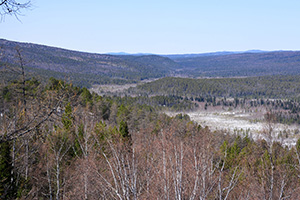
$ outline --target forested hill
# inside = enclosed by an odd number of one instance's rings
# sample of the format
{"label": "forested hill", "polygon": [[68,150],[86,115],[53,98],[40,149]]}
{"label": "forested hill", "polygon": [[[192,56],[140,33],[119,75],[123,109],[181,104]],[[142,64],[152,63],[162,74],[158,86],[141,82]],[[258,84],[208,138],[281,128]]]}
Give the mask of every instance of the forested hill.
{"label": "forested hill", "polygon": [[[27,70],[42,77],[48,78],[52,76],[56,78],[65,79],[69,79],[74,83],[81,86],[89,86],[96,83],[119,83],[139,81],[143,79],[156,78],[171,75],[175,69],[179,68],[179,64],[168,58],[155,55],[144,55],[140,56],[126,55],[121,56],[113,55],[97,54],[66,50],[64,49],[34,44],[14,42],[6,40],[0,39],[0,46],[2,53],[0,61],[2,64],[6,63],[18,65],[19,60],[16,56],[16,48],[21,49],[21,55],[27,67]],[[5,74],[4,75],[8,76],[7,72]]]}
{"label": "forested hill", "polygon": [[[242,52],[222,52],[202,54],[163,55],[136,54],[138,55],[115,55],[87,53],[28,43],[24,43],[16,42],[0,39],[1,56],[0,57],[0,68],[6,65],[17,67],[20,65],[18,56],[15,48],[19,48],[26,67],[27,76],[29,75],[37,77],[47,80],[52,77],[69,81],[78,86],[82,86],[89,87],[93,84],[118,84],[138,82],[144,79],[159,78],[171,76],[180,76],[193,78],[198,77],[226,77],[284,75],[300,75],[300,52],[287,51],[269,52],[258,51]],[[11,72],[0,69],[0,78],[3,80],[12,80],[17,78],[17,75]]]}
{"label": "forested hill", "polygon": [[263,97],[266,98],[299,98],[300,90],[300,75],[296,76],[267,76],[259,77],[237,78],[222,78],[200,79],[178,78],[169,77],[161,79],[132,88],[128,90],[129,94],[142,95],[173,95],[177,96],[200,97],[236,97],[259,98]]}
{"label": "forested hill", "polygon": [[238,53],[230,52],[226,52],[222,54],[215,54],[191,55],[170,57],[179,64],[185,67],[185,73],[189,74],[193,74],[194,76],[213,77],[223,77],[246,76],[254,76],[277,75],[289,74],[290,75],[300,74],[300,51],[279,51],[271,52],[256,51],[252,52]]}

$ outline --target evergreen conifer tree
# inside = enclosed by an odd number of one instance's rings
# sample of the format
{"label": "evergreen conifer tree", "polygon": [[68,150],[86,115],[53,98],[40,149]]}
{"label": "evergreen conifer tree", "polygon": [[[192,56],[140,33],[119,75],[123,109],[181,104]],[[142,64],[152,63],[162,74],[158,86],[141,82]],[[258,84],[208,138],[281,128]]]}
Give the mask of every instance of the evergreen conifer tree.
{"label": "evergreen conifer tree", "polygon": [[14,198],[16,194],[16,189],[13,176],[12,169],[13,171],[12,160],[10,150],[11,150],[10,143],[6,141],[7,142],[4,142],[0,143],[0,199],[14,199]]}

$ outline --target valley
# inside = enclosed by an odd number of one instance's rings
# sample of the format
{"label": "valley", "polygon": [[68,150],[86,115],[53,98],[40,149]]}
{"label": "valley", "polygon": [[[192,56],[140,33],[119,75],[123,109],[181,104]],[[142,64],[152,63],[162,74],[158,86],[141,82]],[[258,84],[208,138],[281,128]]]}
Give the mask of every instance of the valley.
{"label": "valley", "polygon": [[[96,84],[100,85],[113,84],[119,85],[139,83],[144,80],[168,77],[205,78],[212,78],[217,77],[221,78],[269,76],[274,76],[278,75],[291,76],[300,75],[300,51],[256,51],[234,52],[221,52],[197,54],[165,55],[143,54],[124,54],[126,55],[88,53],[29,43],[18,42],[0,39],[0,46],[2,58],[0,61],[0,68],[3,68],[4,62],[9,67],[19,65],[16,53],[16,48],[22,49],[22,57],[26,64],[25,67],[30,77],[38,77],[45,82],[51,77],[64,80],[72,83],[77,86],[90,88]],[[0,70],[0,77],[4,80],[9,80],[9,75]]]}
{"label": "valley", "polygon": [[[295,192],[295,187],[299,188],[300,156],[300,52],[236,52],[214,53],[203,55],[113,55],[84,53],[46,46],[0,40],[3,51],[0,61],[0,167],[6,170],[0,183],[0,197],[8,194],[1,193],[2,182],[7,187],[11,197],[47,199],[55,195],[64,195],[64,199],[162,199],[167,194],[172,199],[224,199],[224,191],[229,199],[264,199],[269,193],[269,188],[276,188],[272,194],[278,199],[299,199],[299,192]],[[22,55],[19,51],[16,59],[16,44],[22,48]],[[131,188],[126,191],[122,194],[120,188]],[[184,188],[184,193],[178,190],[179,185]]]}
{"label": "valley", "polygon": [[211,200],[300,200],[300,44],[299,35],[300,1],[99,1],[60,1],[0,0],[0,200]]}
{"label": "valley", "polygon": [[[102,95],[118,95],[131,97],[135,99],[133,101],[146,103],[151,106],[159,106],[155,108],[161,111],[171,117],[181,114],[188,115],[190,119],[204,128],[206,126],[211,130],[245,137],[246,135],[255,141],[263,139],[268,140],[265,135],[267,124],[265,118],[266,112],[273,112],[277,117],[273,124],[272,139],[290,148],[296,145],[296,143],[300,136],[299,133],[300,123],[298,114],[300,110],[299,107],[299,93],[294,91],[299,91],[299,78],[296,76],[277,76],[270,77],[266,77],[218,78],[193,79],[177,78],[165,78],[161,79],[144,81],[138,84],[112,85],[103,85],[99,86],[98,90],[92,89],[89,90]],[[147,102],[140,99],[144,96],[154,98],[162,98],[162,101],[154,102]],[[172,96],[178,95],[179,101],[171,103],[167,103]],[[181,107],[180,104],[184,99],[190,106]],[[283,99],[271,99],[279,97]]]}

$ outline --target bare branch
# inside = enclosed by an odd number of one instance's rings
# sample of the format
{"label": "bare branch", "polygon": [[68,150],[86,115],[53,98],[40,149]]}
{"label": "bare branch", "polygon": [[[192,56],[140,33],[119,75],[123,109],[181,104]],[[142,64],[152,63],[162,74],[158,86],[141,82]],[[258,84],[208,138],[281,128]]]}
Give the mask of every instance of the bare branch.
{"label": "bare branch", "polygon": [[20,16],[21,15],[23,10],[28,9],[32,6],[31,1],[27,1],[23,3],[19,2],[21,1],[11,0],[1,0],[0,3],[0,12],[1,20],[4,20],[4,17],[7,15],[15,16],[19,21],[18,16]]}
{"label": "bare branch", "polygon": [[0,136],[0,143],[7,141],[11,141],[15,139],[23,136],[24,135],[29,133],[34,130],[50,118],[53,113],[55,112],[62,102],[62,101],[64,97],[65,96],[61,96],[58,102],[57,103],[41,120],[35,123],[28,124],[19,129],[13,131],[4,135]]}

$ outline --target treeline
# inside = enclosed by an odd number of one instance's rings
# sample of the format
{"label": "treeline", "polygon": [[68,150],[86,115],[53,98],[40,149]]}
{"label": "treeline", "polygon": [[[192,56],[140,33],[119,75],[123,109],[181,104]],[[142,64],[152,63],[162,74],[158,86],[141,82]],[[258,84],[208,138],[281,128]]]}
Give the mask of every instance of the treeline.
{"label": "treeline", "polygon": [[170,96],[155,96],[147,97],[143,96],[131,97],[130,96],[120,97],[114,96],[116,97],[106,97],[108,98],[112,98],[112,99],[120,104],[130,105],[135,106],[146,106],[146,105],[151,107],[157,111],[162,111],[160,110],[169,111],[178,111],[176,112],[185,111],[189,111],[193,110],[198,107],[198,104],[189,100],[188,98],[184,98],[180,96],[168,95]]}
{"label": "treeline", "polygon": [[[85,88],[81,89],[52,78],[47,85],[42,85],[39,81],[32,79],[25,82],[16,81],[1,86],[0,167],[0,199],[147,199],[299,199],[299,165],[300,141],[295,147],[288,149],[271,140],[253,141],[246,136],[241,137],[236,135],[219,131],[212,132],[207,128],[191,122],[187,116],[182,114],[172,118],[157,112],[151,106],[137,103],[138,99],[126,97],[102,97],[91,93]],[[262,132],[269,138],[272,134],[273,117],[270,113],[266,118],[269,129]],[[169,104],[163,98],[155,100],[163,104]]]}
{"label": "treeline", "polygon": [[233,78],[196,79],[178,78],[169,77],[160,79],[156,81],[151,82],[129,89],[129,94],[150,95],[172,95],[192,97],[230,97],[263,98],[285,99],[288,98],[298,98],[298,94],[300,93],[300,80],[299,76],[265,76],[263,77]]}

